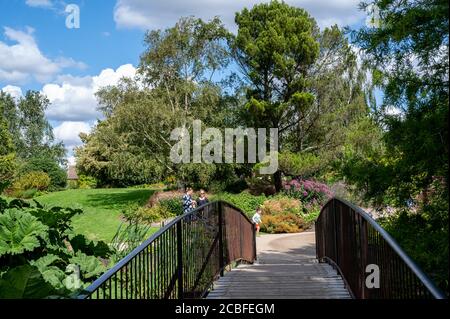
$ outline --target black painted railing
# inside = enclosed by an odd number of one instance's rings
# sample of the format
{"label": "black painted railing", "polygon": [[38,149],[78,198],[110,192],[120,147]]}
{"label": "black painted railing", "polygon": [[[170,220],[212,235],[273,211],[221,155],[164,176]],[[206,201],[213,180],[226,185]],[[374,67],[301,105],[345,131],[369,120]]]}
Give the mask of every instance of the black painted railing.
{"label": "black painted railing", "polygon": [[200,207],[189,213],[178,217],[161,229],[129,254],[99,278],[82,293],[78,298],[99,299],[169,299],[200,298],[206,295],[214,280],[223,274],[225,267],[235,261],[240,261],[252,263],[256,260],[256,246],[254,226],[245,214],[237,208],[223,201],[216,201]]}
{"label": "black painted railing", "polygon": [[354,298],[363,299],[412,299],[445,298],[445,296],[421,270],[406,254],[391,236],[365,212],[360,208],[342,199],[333,198],[323,207],[315,226],[316,238],[316,250],[319,261],[330,263],[340,272],[350,292]]}

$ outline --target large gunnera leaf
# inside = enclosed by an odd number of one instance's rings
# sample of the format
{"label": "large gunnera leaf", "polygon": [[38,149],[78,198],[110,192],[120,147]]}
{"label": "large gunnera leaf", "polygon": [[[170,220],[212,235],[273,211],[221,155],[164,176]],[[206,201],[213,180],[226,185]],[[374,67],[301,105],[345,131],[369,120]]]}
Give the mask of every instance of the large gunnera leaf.
{"label": "large gunnera leaf", "polygon": [[72,247],[75,252],[79,251],[83,253],[88,255],[92,255],[97,257],[108,258],[112,253],[111,249],[106,243],[102,241],[98,242],[87,240],[85,236],[78,234],[69,240]]}
{"label": "large gunnera leaf", "polygon": [[89,256],[81,252],[77,252],[75,256],[70,259],[70,263],[71,263],[79,267],[81,274],[84,279],[95,279],[105,271],[106,271],[106,267],[103,265],[99,259],[93,256]]}
{"label": "large gunnera leaf", "polygon": [[28,213],[20,211],[19,209],[8,209],[2,214],[0,214],[0,256],[7,254],[13,255],[22,253],[25,251],[31,251],[40,245],[38,237],[45,238],[48,228],[43,224],[37,220],[37,218]]}
{"label": "large gunnera leaf", "polygon": [[41,273],[44,279],[54,287],[57,289],[65,289],[63,282],[66,276],[65,272],[59,268],[56,264],[62,261],[59,257],[55,255],[49,254],[38,259],[34,261],[30,261],[30,264],[37,267]]}
{"label": "large gunnera leaf", "polygon": [[0,299],[29,299],[31,298],[36,299],[49,297],[55,294],[55,289],[48,283],[44,279],[37,267],[29,265],[23,265],[11,269],[3,275],[0,281]]}

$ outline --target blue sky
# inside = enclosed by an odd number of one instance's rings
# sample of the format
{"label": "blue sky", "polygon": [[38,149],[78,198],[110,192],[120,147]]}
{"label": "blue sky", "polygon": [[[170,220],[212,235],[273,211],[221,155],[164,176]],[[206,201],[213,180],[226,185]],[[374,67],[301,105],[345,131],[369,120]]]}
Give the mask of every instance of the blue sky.
{"label": "blue sky", "polygon": [[[144,50],[143,39],[146,30],[172,26],[182,16],[194,15],[206,20],[218,15],[230,30],[235,31],[234,18],[235,12],[259,2],[267,2],[262,0],[164,0],[0,0],[0,89],[19,97],[29,89],[38,90],[46,94],[52,104],[47,111],[47,116],[54,129],[55,136],[64,142],[71,158],[73,147],[81,144],[77,134],[89,131],[100,116],[96,109],[95,91],[102,86],[115,84],[123,76],[133,76],[141,54]],[[322,28],[334,24],[357,27],[365,22],[365,16],[357,7],[360,0],[286,0],[289,4],[305,8],[317,21]],[[70,29],[66,27],[66,7],[69,3],[77,5],[80,10],[80,28]]]}

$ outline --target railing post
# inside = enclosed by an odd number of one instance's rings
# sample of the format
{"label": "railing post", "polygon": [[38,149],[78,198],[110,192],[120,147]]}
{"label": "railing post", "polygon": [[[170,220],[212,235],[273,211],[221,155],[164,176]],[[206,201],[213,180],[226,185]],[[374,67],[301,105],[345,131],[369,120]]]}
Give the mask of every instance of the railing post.
{"label": "railing post", "polygon": [[333,219],[334,236],[335,234],[334,241],[334,256],[336,264],[340,267],[342,265],[340,265],[339,246],[338,248],[339,241],[340,229],[338,229],[337,213],[336,200],[333,200],[332,205],[333,214],[334,220]]}
{"label": "railing post", "polygon": [[219,238],[219,260],[220,276],[224,276],[224,269],[225,265],[224,260],[223,237],[223,204],[219,200],[218,205],[218,216],[219,230],[218,234]]}
{"label": "railing post", "polygon": [[257,260],[257,256],[256,241],[256,228],[254,224],[252,223],[251,223],[253,238],[253,262]]}
{"label": "railing post", "polygon": [[180,219],[176,225],[177,237],[177,261],[178,289],[178,299],[183,299],[184,292],[183,281],[183,260],[182,239],[182,223],[183,219]]}
{"label": "railing post", "polygon": [[[368,263],[368,249],[369,251],[368,243],[367,224],[364,219],[360,218],[359,217],[359,222],[358,224],[360,236],[360,241],[361,259],[360,264],[361,262],[361,267],[360,269],[361,273],[365,274],[365,270]],[[370,292],[366,287],[365,281],[365,277],[364,275],[361,281],[361,285],[360,290],[361,288],[360,296],[357,296],[358,298],[363,299],[369,299],[370,293]]]}

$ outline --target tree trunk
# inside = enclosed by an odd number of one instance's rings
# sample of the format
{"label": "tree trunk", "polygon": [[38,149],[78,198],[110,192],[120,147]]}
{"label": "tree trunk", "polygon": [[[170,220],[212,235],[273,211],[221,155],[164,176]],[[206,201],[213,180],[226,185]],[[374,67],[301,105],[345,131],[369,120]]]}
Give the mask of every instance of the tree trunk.
{"label": "tree trunk", "polygon": [[274,185],[277,193],[282,190],[282,172],[279,170],[273,174],[274,181]]}

